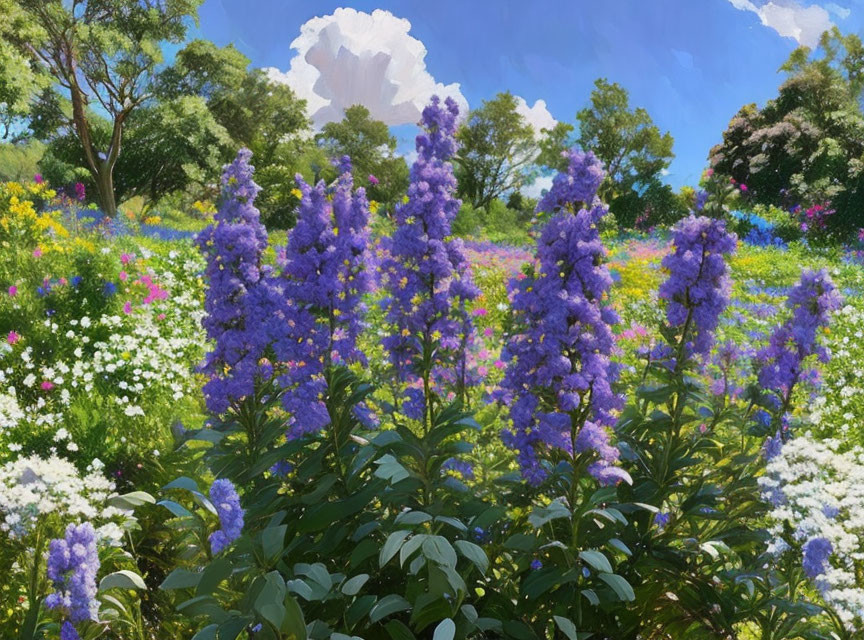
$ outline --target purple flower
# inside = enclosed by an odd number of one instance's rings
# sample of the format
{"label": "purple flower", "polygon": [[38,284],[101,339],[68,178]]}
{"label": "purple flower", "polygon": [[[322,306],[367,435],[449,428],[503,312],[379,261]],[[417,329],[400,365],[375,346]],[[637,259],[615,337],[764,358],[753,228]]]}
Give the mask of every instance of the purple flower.
{"label": "purple flower", "polygon": [[241,149],[233,163],[225,167],[222,179],[222,202],[214,219],[216,224],[205,228],[195,240],[207,259],[206,275],[209,283],[205,299],[206,316],[202,323],[214,346],[200,369],[211,377],[203,388],[208,408],[215,413],[223,413],[233,403],[253,393],[256,380],[269,373],[258,365],[273,339],[269,329],[279,322],[279,316],[266,302],[279,297],[279,293],[263,281],[267,271],[262,265],[262,256],[267,244],[267,233],[259,221],[259,213],[253,204],[259,188],[252,179],[253,167],[248,163],[252,153],[247,149]]}
{"label": "purple flower", "polygon": [[831,312],[840,307],[843,300],[825,269],[818,271],[804,270],[798,283],[791,291],[785,304],[792,312],[792,316],[779,326],[772,335],[767,346],[757,354],[757,360],[760,364],[758,379],[761,388],[777,395],[782,402],[787,401],[794,387],[803,377],[805,360],[813,356],[826,363],[830,355],[827,349],[818,344],[816,332],[828,324]]}
{"label": "purple flower", "polygon": [[803,548],[803,559],[802,566],[807,576],[811,578],[815,578],[826,572],[828,565],[828,561],[833,551],[833,547],[830,541],[824,538],[819,537],[812,538],[806,542]]}
{"label": "purple flower", "polygon": [[[604,178],[602,168],[593,153],[571,152],[568,172],[557,177],[541,204],[557,212],[545,227],[537,243],[538,272],[532,277],[511,282],[512,305],[517,329],[502,351],[502,359],[509,362],[501,387],[502,399],[508,401],[514,430],[501,433],[505,444],[516,451],[524,479],[535,485],[546,477],[543,461],[544,453],[557,448],[572,457],[587,456],[589,472],[603,484],[615,484],[630,477],[614,465],[618,458],[618,449],[610,444],[609,430],[623,401],[611,388],[619,369],[610,359],[615,343],[610,324],[619,321],[616,313],[605,302],[613,282],[604,263],[606,253],[596,225],[608,210],[593,193]],[[575,209],[583,203],[592,203],[591,208]]]}
{"label": "purple flower", "polygon": [[46,570],[47,575],[56,590],[45,599],[45,606],[50,609],[61,608],[67,611],[72,624],[97,619],[99,604],[96,598],[97,593],[96,578],[100,565],[96,544],[96,535],[93,527],[89,522],[80,525],[68,524],[64,538],[50,541]]}
{"label": "purple flower", "polygon": [[[434,96],[431,103],[424,109],[421,124],[424,130],[416,139],[418,157],[412,168],[407,202],[396,210],[398,227],[386,246],[390,256],[382,265],[382,279],[387,291],[387,320],[394,329],[392,335],[385,337],[383,343],[400,377],[413,383],[425,376],[420,368],[424,350],[436,346],[434,362],[426,364],[432,368],[457,370],[456,388],[464,388],[466,347],[473,330],[464,304],[479,293],[472,281],[461,241],[451,238],[451,226],[461,202],[453,196],[456,186],[450,159],[456,151],[455,131],[458,108],[450,97],[443,104]],[[425,398],[421,404],[421,413],[427,407]]]}
{"label": "purple flower", "polygon": [[534,559],[530,564],[530,568],[535,571],[536,571],[542,568],[543,566],[542,562],[538,559]]}
{"label": "purple flower", "polygon": [[654,524],[661,530],[665,528],[669,524],[671,517],[669,513],[659,512],[655,514],[654,520]]}
{"label": "purple flower", "polygon": [[275,345],[279,360],[289,363],[288,369],[280,379],[280,383],[286,390],[282,403],[292,415],[291,437],[319,431],[331,421],[323,401],[327,388],[322,374],[333,363],[365,362],[365,357],[357,347],[357,338],[364,327],[362,298],[373,288],[371,257],[369,250],[369,207],[363,187],[354,191],[349,159],[345,156],[339,166],[345,170],[331,189],[322,182],[313,187],[297,177],[298,187],[302,194],[296,227],[291,232],[282,263],[281,280],[289,303],[285,308],[285,320],[289,326],[288,339]]}
{"label": "purple flower", "polygon": [[216,509],[220,523],[220,529],[210,535],[211,550],[214,555],[218,554],[241,535],[244,524],[244,512],[241,506],[239,495],[230,480],[224,479],[217,479],[212,485],[209,493],[211,501]]}
{"label": "purple flower", "polygon": [[719,317],[728,303],[731,286],[725,256],[735,252],[737,240],[735,234],[727,232],[724,221],[691,215],[677,223],[673,230],[674,251],[663,258],[662,264],[669,272],[669,278],[660,286],[659,296],[667,301],[666,316],[669,326],[680,330],[680,339],[684,341],[685,355],[706,354],[710,351]]}
{"label": "purple flower", "polygon": [[72,623],[67,620],[63,622],[60,632],[60,640],[81,640],[80,637]]}

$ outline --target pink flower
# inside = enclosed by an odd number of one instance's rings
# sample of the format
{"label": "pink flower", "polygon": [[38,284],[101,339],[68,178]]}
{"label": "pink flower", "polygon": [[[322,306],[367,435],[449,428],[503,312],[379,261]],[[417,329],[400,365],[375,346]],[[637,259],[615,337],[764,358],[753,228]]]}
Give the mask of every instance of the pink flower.
{"label": "pink flower", "polygon": [[[860,228],[858,232],[858,239],[860,242],[864,242],[864,228]],[[12,295],[11,292],[10,295]]]}
{"label": "pink flower", "polygon": [[54,388],[54,384],[52,382],[48,381],[43,381],[40,386],[42,390],[49,391]]}
{"label": "pink flower", "polygon": [[20,334],[14,331],[10,331],[7,337],[7,342],[9,345],[13,345],[17,343],[20,339]]}
{"label": "pink flower", "polygon": [[503,369],[507,366],[506,365],[502,360],[497,360],[494,362],[494,366],[498,369]]}
{"label": "pink flower", "polygon": [[743,192],[747,192],[748,190],[746,184],[741,184],[739,187],[739,189]]}
{"label": "pink flower", "polygon": [[65,286],[68,282],[66,278],[65,277],[61,277],[59,280],[59,284],[62,286]]}
{"label": "pink flower", "polygon": [[41,247],[37,247],[33,252],[33,257],[38,258],[40,258],[43,254]]}
{"label": "pink flower", "polygon": [[[16,285],[11,285],[8,290],[8,294],[10,297],[14,297],[17,295],[18,289]],[[864,232],[864,230],[861,231]]]}
{"label": "pink flower", "polygon": [[481,377],[485,377],[488,373],[488,368],[484,366],[480,366],[478,369],[478,373]]}
{"label": "pink flower", "polygon": [[486,316],[488,312],[485,308],[478,308],[473,310],[472,314],[475,316]]}
{"label": "pink flower", "polygon": [[165,313],[161,313],[157,315],[158,320],[163,320],[166,318],[166,314]]}
{"label": "pink flower", "polygon": [[128,301],[123,305],[123,310],[125,314],[131,314],[132,312],[132,307],[131,303]]}
{"label": "pink flower", "polygon": [[373,175],[370,174],[368,177],[370,184],[375,185],[379,184],[379,180]]}
{"label": "pink flower", "polygon": [[41,174],[37,173],[34,177],[34,181],[38,184],[42,184],[44,182],[44,178]]}
{"label": "pink flower", "polygon": [[119,278],[121,281],[125,281],[128,279],[128,275],[125,271],[121,271],[119,274]]}
{"label": "pink flower", "polygon": [[492,337],[494,334],[494,330],[490,327],[486,327],[483,332],[485,337]]}
{"label": "pink flower", "polygon": [[712,177],[714,173],[714,170],[709,168],[710,169],[707,169],[705,173],[706,177]]}
{"label": "pink flower", "polygon": [[125,253],[121,254],[121,263],[125,265],[129,263],[133,258],[134,257],[130,254]]}

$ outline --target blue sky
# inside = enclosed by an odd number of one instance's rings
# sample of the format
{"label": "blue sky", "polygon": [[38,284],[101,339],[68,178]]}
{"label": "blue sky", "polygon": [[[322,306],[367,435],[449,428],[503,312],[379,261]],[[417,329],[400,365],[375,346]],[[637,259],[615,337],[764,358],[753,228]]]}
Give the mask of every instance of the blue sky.
{"label": "blue sky", "polygon": [[[774,96],[783,76],[776,70],[799,43],[811,44],[824,27],[835,24],[845,32],[859,32],[864,22],[864,0],[653,0],[557,1],[467,0],[343,2],[324,0],[206,0],[200,11],[199,34],[221,45],[233,43],[259,67],[274,67],[273,77],[289,83],[317,109],[319,123],[341,112],[341,106],[360,101],[372,103],[373,112],[393,126],[403,150],[410,148],[413,134],[414,111],[434,87],[457,93],[472,107],[506,89],[523,98],[541,123],[548,118],[573,122],[576,112],[587,103],[594,79],[602,76],[621,84],[630,92],[632,105],[645,107],[658,125],[674,134],[676,158],[666,179],[674,186],[694,183],[705,165],[706,155],[738,108],[748,102],[762,103]],[[367,14],[382,8],[411,25],[378,13],[373,17],[351,12],[333,13],[342,6]],[[291,45],[308,20],[325,17],[307,24],[306,34],[295,50]]]}

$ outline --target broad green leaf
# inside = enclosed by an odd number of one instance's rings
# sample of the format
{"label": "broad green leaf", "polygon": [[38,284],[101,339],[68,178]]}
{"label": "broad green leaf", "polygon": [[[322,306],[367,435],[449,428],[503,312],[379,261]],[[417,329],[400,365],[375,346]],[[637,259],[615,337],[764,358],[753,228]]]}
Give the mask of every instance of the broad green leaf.
{"label": "broad green leaf", "polygon": [[463,540],[457,540],[454,544],[457,550],[477,567],[481,573],[485,574],[489,566],[488,558],[482,548],[471,542]]}
{"label": "broad green leaf", "polygon": [[345,581],[341,588],[342,593],[349,596],[353,596],[357,594],[370,577],[368,574],[360,574]]}
{"label": "broad green leaf", "polygon": [[555,615],[553,618],[558,628],[566,635],[569,640],[579,640],[577,629],[573,622],[566,618]]}
{"label": "broad green leaf", "polygon": [[138,574],[128,570],[120,570],[104,576],[99,584],[99,592],[114,588],[129,589],[139,589],[146,590],[147,587],[142,578]]}
{"label": "broad green leaf", "polygon": [[369,613],[369,619],[373,624],[386,617],[394,613],[406,610],[410,608],[410,603],[402,597],[396,594],[391,594],[386,596],[376,603]]}
{"label": "broad green leaf", "polygon": [[451,618],[447,618],[439,623],[435,629],[433,636],[433,640],[453,640],[456,631],[456,627],[454,622]]}
{"label": "broad green leaf", "polygon": [[616,594],[621,600],[630,602],[635,600],[635,595],[631,586],[627,580],[617,574],[607,573],[600,573],[599,577],[611,587]]}
{"label": "broad green leaf", "polygon": [[379,555],[379,567],[382,567],[394,557],[405,539],[411,532],[406,530],[392,532],[381,549]]}
{"label": "broad green leaf", "polygon": [[595,550],[585,550],[578,553],[581,559],[590,565],[596,570],[602,572],[612,573],[613,570],[611,565],[603,553]]}
{"label": "broad green leaf", "polygon": [[201,579],[202,573],[198,572],[194,572],[181,568],[177,568],[172,571],[165,579],[162,583],[159,588],[163,590],[190,588],[196,587]]}

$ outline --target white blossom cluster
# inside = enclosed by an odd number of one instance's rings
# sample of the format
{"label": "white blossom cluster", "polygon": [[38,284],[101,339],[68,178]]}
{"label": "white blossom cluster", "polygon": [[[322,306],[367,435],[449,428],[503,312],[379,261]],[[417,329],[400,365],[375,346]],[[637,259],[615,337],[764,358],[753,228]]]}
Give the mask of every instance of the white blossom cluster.
{"label": "white blossom cluster", "polygon": [[810,407],[813,423],[826,426],[828,435],[842,436],[848,440],[861,442],[864,437],[864,422],[860,419],[864,414],[864,309],[848,304],[834,314],[832,319],[831,332],[824,343],[831,349],[832,359],[822,368],[823,384],[819,396],[814,399]]}
{"label": "white blossom cluster", "polygon": [[103,475],[103,465],[98,459],[94,460],[84,474],[80,474],[71,462],[53,455],[47,458],[37,456],[23,457],[0,466],[0,532],[14,539],[23,537],[30,533],[40,520],[54,517],[62,523],[87,521],[93,524],[101,540],[113,545],[121,544],[123,532],[123,526],[133,520],[131,512],[108,505],[107,499],[116,493],[113,482]]}
{"label": "white blossom cluster", "polygon": [[[790,550],[790,542],[802,544],[814,538],[824,538],[830,542],[832,550],[827,569],[814,580],[826,603],[831,606],[849,629],[860,630],[864,621],[864,585],[856,579],[856,572],[864,571],[864,450],[857,447],[847,451],[841,450],[841,442],[835,439],[818,440],[809,432],[784,444],[779,454],[767,463],[766,476],[758,480],[766,498],[773,506],[770,515],[774,540],[771,550],[778,554]],[[782,537],[785,522],[792,527],[795,539],[788,542]]]}
{"label": "white blossom cluster", "polygon": [[[129,315],[107,315],[93,319],[85,317],[62,326],[48,318],[45,326],[65,341],[75,359],[58,359],[49,363],[41,362],[30,346],[19,349],[6,347],[0,351],[0,434],[20,424],[58,428],[63,423],[68,410],[78,396],[99,394],[129,417],[144,416],[147,396],[155,393],[176,400],[198,391],[191,369],[205,351],[205,338],[200,322],[204,312],[199,298],[190,291],[175,294],[158,307],[143,305]],[[160,274],[160,282],[170,287],[178,284],[171,273]]]}

